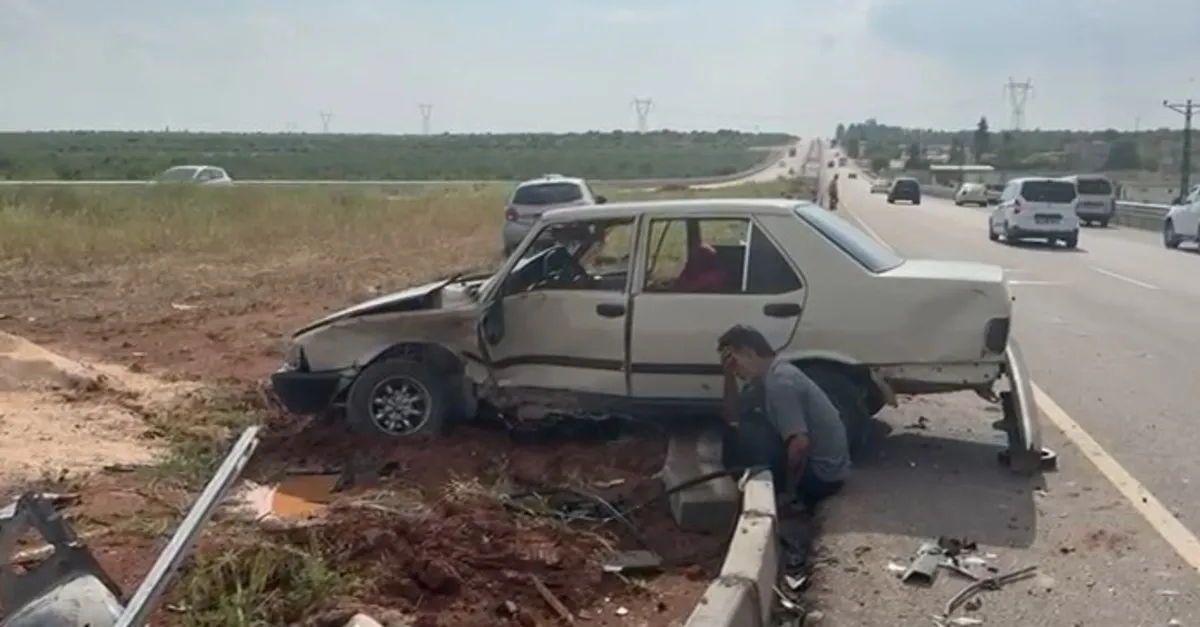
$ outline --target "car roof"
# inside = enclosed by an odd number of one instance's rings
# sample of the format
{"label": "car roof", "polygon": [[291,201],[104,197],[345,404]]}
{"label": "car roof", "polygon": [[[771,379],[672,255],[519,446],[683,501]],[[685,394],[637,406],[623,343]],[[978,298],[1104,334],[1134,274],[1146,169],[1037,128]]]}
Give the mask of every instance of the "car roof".
{"label": "car roof", "polygon": [[760,198],[742,199],[720,198],[722,199],[690,199],[623,202],[552,209],[543,214],[543,220],[549,222],[566,222],[578,220],[595,220],[626,217],[636,214],[663,214],[682,215],[693,214],[700,215],[716,211],[719,212],[734,209],[746,214],[760,214],[791,215],[797,206],[812,203],[788,199],[764,199]]}
{"label": "car roof", "polygon": [[517,188],[533,185],[552,183],[570,183],[582,186],[586,186],[586,182],[583,178],[575,177],[569,177],[556,174],[547,174],[540,177],[530,179],[523,181],[518,184]]}
{"label": "car roof", "polygon": [[916,178],[912,177],[898,177],[893,180],[893,182],[902,182],[900,181],[909,182],[918,182]]}
{"label": "car roof", "polygon": [[1043,176],[1034,176],[1030,177],[1022,177],[1010,180],[1009,183],[1021,183],[1023,184],[1027,182],[1066,182],[1063,178]]}

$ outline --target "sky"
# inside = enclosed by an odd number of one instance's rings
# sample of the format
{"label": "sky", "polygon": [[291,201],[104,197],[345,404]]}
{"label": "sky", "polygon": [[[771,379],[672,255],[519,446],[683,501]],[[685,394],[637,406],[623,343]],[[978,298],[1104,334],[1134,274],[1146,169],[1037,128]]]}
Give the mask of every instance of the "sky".
{"label": "sky", "polygon": [[1026,128],[1145,128],[1181,125],[1182,117],[1162,107],[1162,100],[1200,99],[1200,3],[1195,0],[746,0],[417,0],[0,0],[0,130],[103,129],[222,131],[321,131],[324,110],[332,132],[413,133],[423,129],[419,103],[432,104],[430,123],[433,132],[551,132],[637,128],[633,98],[651,98],[650,128],[770,130],[802,135],[830,135],[836,123],[875,118],[882,123],[929,128],[967,128],[985,114],[996,129],[1011,124],[1005,82],[1031,80],[1034,89],[1026,104]]}

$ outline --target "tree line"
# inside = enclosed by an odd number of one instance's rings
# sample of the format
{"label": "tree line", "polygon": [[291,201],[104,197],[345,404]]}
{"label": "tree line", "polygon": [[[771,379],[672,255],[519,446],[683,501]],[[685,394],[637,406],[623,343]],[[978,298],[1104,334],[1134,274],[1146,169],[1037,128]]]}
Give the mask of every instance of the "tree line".
{"label": "tree line", "polygon": [[872,118],[860,123],[838,124],[834,135],[852,157],[870,159],[873,167],[886,168],[891,160],[902,159],[906,169],[923,169],[929,167],[928,150],[931,146],[947,146],[947,162],[954,165],[985,164],[1006,170],[1077,171],[1087,168],[1077,146],[1091,142],[1102,144],[1103,169],[1107,171],[1160,170],[1162,156],[1173,159],[1182,149],[1180,132],[1164,128],[1142,131],[1096,130],[1091,131],[1042,129],[995,132],[985,117],[981,117],[973,128],[957,130],[922,129],[885,125]]}
{"label": "tree line", "polygon": [[553,172],[602,179],[703,177],[733,174],[752,167],[768,156],[760,149],[788,144],[796,138],[780,133],[747,133],[725,130],[717,131],[594,132],[563,134],[375,135],[285,133],[104,132],[86,131],[0,133],[0,180],[146,180],[174,165],[195,164],[221,166],[235,179],[344,180],[515,180]]}

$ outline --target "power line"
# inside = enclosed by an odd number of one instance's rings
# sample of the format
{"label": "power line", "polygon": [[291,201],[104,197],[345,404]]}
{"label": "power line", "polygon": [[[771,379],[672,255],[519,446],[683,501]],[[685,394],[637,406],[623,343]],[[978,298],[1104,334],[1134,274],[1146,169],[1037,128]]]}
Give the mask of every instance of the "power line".
{"label": "power line", "polygon": [[431,134],[431,117],[433,108],[433,104],[421,103],[417,105],[422,118],[422,133],[426,135]]}
{"label": "power line", "polygon": [[1182,139],[1182,149],[1180,169],[1180,197],[1186,196],[1190,187],[1192,119],[1195,112],[1200,109],[1200,104],[1194,103],[1191,98],[1182,103],[1173,103],[1163,99],[1162,106],[1184,115],[1184,125]]}
{"label": "power line", "polygon": [[1028,98],[1033,91],[1033,84],[1028,78],[1023,82],[1017,82],[1010,77],[1004,88],[1005,92],[1009,99],[1011,119],[1011,131],[1021,131],[1025,125],[1025,111]]}
{"label": "power line", "polygon": [[322,125],[322,129],[324,133],[329,133],[333,114],[331,111],[320,111],[319,114],[321,121]]}
{"label": "power line", "polygon": [[638,131],[643,133],[648,131],[648,118],[649,114],[653,108],[653,100],[649,98],[634,98],[631,104],[637,116],[638,126],[637,124]]}

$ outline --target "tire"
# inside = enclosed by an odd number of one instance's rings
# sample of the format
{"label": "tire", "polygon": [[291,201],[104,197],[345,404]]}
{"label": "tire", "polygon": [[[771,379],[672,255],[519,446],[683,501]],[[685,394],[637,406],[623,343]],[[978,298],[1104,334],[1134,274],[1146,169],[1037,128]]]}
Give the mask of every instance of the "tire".
{"label": "tire", "polygon": [[890,196],[888,196],[886,200],[888,204],[895,204],[896,201],[894,197]]}
{"label": "tire", "polygon": [[[459,390],[445,383],[446,377],[433,372],[422,364],[401,357],[376,361],[363,370],[349,388],[346,405],[346,418],[353,431],[365,436],[399,438],[418,438],[439,436],[444,433],[452,413],[461,403],[456,401]],[[392,424],[386,424],[388,417],[378,415],[376,407],[387,395],[394,402],[403,402],[413,412],[404,417],[392,416]],[[404,409],[395,408],[398,413]]]}
{"label": "tire", "polygon": [[1105,228],[1109,227],[1110,219],[1106,218],[1101,220],[1100,219],[1099,224],[1100,228]]}
{"label": "tire", "polygon": [[1071,249],[1076,249],[1078,245],[1078,233],[1061,240],[1066,248]]}
{"label": "tire", "polygon": [[954,203],[956,206],[960,207],[964,206],[965,203],[961,201],[957,200],[955,200]]}
{"label": "tire", "polygon": [[870,386],[865,386],[859,378],[851,376],[840,369],[824,364],[801,365],[802,371],[822,389],[839,413],[846,430],[847,442],[852,461],[862,451],[870,435],[870,420],[872,415],[867,406]]}
{"label": "tire", "polygon": [[996,242],[1000,239],[999,235],[994,229],[990,220],[989,219],[988,226],[988,237],[989,241]]}
{"label": "tire", "polygon": [[921,205],[921,199],[918,198],[918,199],[913,200],[912,203],[914,206],[918,206]]}
{"label": "tire", "polygon": [[1168,249],[1177,249],[1179,246],[1182,240],[1174,230],[1173,222],[1168,220],[1164,223],[1163,232],[1163,244]]}
{"label": "tire", "polygon": [[1004,237],[1005,243],[1011,245],[1016,243],[1020,240],[1015,236],[1010,224],[1006,222],[1004,226]]}

